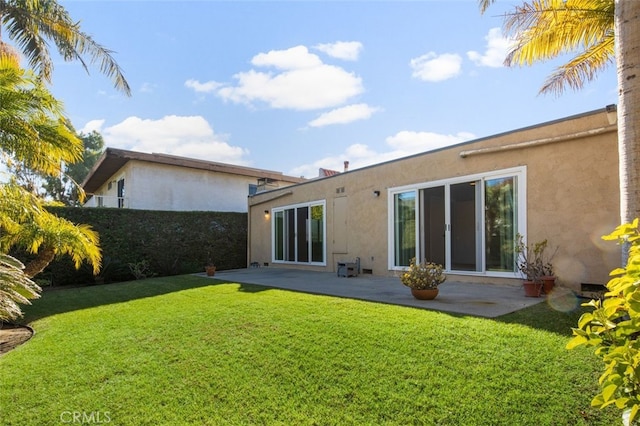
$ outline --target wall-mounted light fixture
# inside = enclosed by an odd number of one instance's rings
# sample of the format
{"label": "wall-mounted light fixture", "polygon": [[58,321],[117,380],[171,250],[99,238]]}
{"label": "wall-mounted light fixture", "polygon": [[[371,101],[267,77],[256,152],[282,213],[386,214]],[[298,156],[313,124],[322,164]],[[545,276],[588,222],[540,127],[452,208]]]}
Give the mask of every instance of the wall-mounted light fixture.
{"label": "wall-mounted light fixture", "polygon": [[379,190],[375,190],[374,189],[373,194],[375,197],[379,197],[380,196],[380,192]]}
{"label": "wall-mounted light fixture", "polygon": [[270,218],[269,217],[269,210],[264,210],[264,214],[266,219]]}

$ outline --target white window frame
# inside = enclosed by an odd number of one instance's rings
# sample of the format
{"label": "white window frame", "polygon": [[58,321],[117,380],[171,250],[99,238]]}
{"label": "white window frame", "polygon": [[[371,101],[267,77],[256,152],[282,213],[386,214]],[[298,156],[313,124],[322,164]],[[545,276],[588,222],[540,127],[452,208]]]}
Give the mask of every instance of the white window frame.
{"label": "white window frame", "polygon": [[[420,190],[428,188],[443,186],[446,194],[444,198],[449,199],[449,185],[474,181],[480,181],[480,203],[477,207],[483,212],[485,205],[485,181],[495,179],[515,176],[517,181],[516,189],[517,207],[516,221],[518,233],[526,239],[527,207],[527,166],[510,168],[426,182],[417,183],[388,189],[388,269],[394,271],[404,270],[406,267],[395,265],[395,233],[394,224],[395,218],[394,203],[396,194],[415,191],[416,227],[415,231],[416,241],[416,258],[421,258],[419,209],[420,203]],[[459,275],[465,275],[514,278],[519,276],[517,272],[486,271],[486,258],[485,250],[479,250],[482,271],[462,271],[446,269],[447,272],[452,272]],[[449,235],[445,241],[445,249],[448,254],[451,250]],[[479,243],[480,248],[485,246],[484,226]],[[449,207],[446,202],[445,207],[446,218],[450,215]]]}
{"label": "white window frame", "polygon": [[[272,208],[270,216],[271,218],[271,241],[272,263],[277,264],[287,264],[304,265],[323,266],[327,266],[327,217],[326,200],[316,200],[316,201],[294,204]],[[287,210],[307,207],[310,215],[312,208],[316,206],[322,206],[323,210],[323,216],[322,231],[323,235],[322,248],[323,262],[316,262],[312,261],[313,255],[312,251],[311,226],[311,220],[305,225],[310,238],[308,247],[309,261],[305,262],[298,261],[276,260],[276,222],[275,218],[277,212],[284,212]],[[298,240],[297,235],[294,235],[296,258],[298,253]],[[297,214],[293,216],[297,221]],[[297,229],[296,225],[293,229]]]}

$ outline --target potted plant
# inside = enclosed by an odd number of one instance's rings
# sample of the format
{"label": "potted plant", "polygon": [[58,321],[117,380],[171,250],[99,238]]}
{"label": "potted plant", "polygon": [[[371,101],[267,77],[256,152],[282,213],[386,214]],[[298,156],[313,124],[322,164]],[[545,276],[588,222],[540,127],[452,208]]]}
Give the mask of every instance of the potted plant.
{"label": "potted plant", "polygon": [[543,290],[545,294],[549,294],[555,286],[556,277],[553,270],[553,266],[550,262],[546,262],[543,266],[541,278],[543,282]]}
{"label": "potted plant", "polygon": [[211,262],[206,265],[205,264],[205,269],[207,276],[215,276],[216,266],[212,263]]}
{"label": "potted plant", "polygon": [[446,280],[446,276],[442,265],[427,261],[416,263],[416,259],[412,258],[408,269],[401,274],[400,279],[402,284],[410,288],[412,294],[416,299],[425,300],[430,300],[435,298],[439,294],[438,286]]}
{"label": "potted plant", "polygon": [[[525,291],[525,295],[529,297],[539,297],[543,291],[548,294],[553,287],[555,280],[553,273],[553,266],[550,261],[552,256],[548,256],[546,252],[548,245],[547,239],[529,245],[525,245],[523,236],[519,234],[516,236],[515,251],[517,258],[517,266],[524,279],[523,284]],[[545,288],[545,282],[547,283]]]}
{"label": "potted plant", "polygon": [[207,252],[207,262],[205,265],[205,271],[207,276],[214,276],[216,271],[216,267],[215,264],[212,259],[211,252],[209,249]]}

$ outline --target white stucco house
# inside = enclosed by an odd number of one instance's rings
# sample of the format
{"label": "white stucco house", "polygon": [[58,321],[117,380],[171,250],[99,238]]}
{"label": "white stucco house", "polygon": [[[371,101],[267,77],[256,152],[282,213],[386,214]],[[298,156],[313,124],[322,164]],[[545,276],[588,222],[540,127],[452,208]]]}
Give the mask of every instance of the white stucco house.
{"label": "white stucco house", "polygon": [[112,148],[107,148],[81,185],[88,195],[84,207],[102,207],[178,211],[210,211],[247,212],[247,197],[264,190],[280,188],[303,182],[305,178],[287,176],[279,172],[156,153],[151,154]]}

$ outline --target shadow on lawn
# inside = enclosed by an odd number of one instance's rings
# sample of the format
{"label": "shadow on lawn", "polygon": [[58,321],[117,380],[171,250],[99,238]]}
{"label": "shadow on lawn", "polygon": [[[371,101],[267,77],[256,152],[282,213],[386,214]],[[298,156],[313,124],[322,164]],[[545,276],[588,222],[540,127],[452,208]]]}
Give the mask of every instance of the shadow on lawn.
{"label": "shadow on lawn", "polygon": [[586,312],[590,312],[593,309],[586,307],[580,305],[589,301],[588,299],[579,298],[572,294],[562,295],[562,298],[548,298],[546,302],[541,303],[494,319],[504,323],[525,325],[533,328],[568,336],[572,335],[572,328],[577,327],[578,321],[581,315]]}
{"label": "shadow on lawn", "polygon": [[62,313],[105,305],[125,302],[137,299],[157,296],[184,290],[229,283],[228,281],[213,279],[195,275],[182,275],[147,279],[135,281],[70,288],[63,287],[46,290],[42,293],[41,298],[32,301],[32,305],[23,306],[24,316],[18,323],[27,324],[38,319]]}

